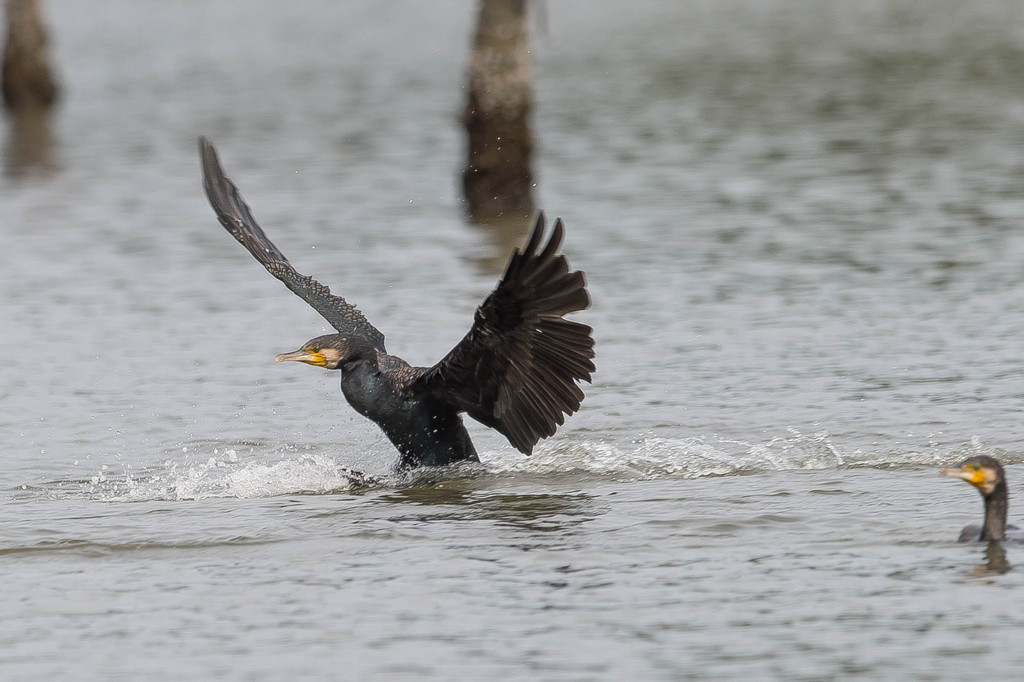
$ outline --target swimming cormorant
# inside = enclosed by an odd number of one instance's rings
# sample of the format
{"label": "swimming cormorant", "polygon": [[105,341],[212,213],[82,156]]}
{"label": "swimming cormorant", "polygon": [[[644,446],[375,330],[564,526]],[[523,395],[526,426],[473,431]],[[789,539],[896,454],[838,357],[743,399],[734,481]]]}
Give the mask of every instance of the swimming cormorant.
{"label": "swimming cormorant", "polygon": [[563,315],[588,308],[590,302],[583,271],[570,271],[566,257],[556,253],[564,235],[560,218],[544,244],[545,219],[540,213],[525,248],[514,251],[501,281],[476,311],[471,331],[432,368],[415,367],[386,352],[384,336],[352,305],[320,283],[297,272],[259,226],[235,185],[225,176],[213,145],[202,136],[199,140],[204,190],[220,222],[266,269],[325,318],[338,332],[309,340],[297,351],[277,355],[274,362],[295,361],[341,371],[341,392],[356,411],[377,423],[401,454],[401,466],[442,465],[462,460],[479,460],[461,417],[462,412],[503,434],[515,448],[528,455],[539,439],[553,435],[566,416],[578,411],[584,394],[578,382],[592,380],[594,345],[590,326],[564,319]]}
{"label": "swimming cormorant", "polygon": [[1007,526],[1008,492],[1004,468],[997,459],[983,454],[966,459],[955,467],[941,467],[940,475],[959,478],[975,486],[983,497],[985,512],[984,521],[981,526],[973,524],[963,528],[957,542],[979,541],[996,542],[1005,540],[1024,541],[1024,534],[1016,526]]}

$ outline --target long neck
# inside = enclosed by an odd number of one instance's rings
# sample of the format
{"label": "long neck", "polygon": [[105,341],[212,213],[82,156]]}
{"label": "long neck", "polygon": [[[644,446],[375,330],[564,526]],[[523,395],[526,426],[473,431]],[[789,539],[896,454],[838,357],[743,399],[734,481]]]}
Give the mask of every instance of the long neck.
{"label": "long neck", "polygon": [[997,542],[1004,539],[1007,520],[1008,499],[1007,488],[1005,480],[1001,480],[990,494],[985,497],[985,516],[980,541]]}

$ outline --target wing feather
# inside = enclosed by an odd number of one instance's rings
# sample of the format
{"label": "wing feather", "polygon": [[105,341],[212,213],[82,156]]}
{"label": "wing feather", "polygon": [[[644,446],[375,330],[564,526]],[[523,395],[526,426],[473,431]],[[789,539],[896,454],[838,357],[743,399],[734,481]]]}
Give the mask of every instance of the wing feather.
{"label": "wing feather", "polygon": [[338,332],[349,336],[352,341],[363,340],[371,346],[384,352],[384,335],[369,322],[358,309],[340,296],[331,294],[330,289],[314,279],[297,272],[284,255],[266,235],[256,221],[236,186],[224,173],[213,145],[204,137],[199,137],[199,146],[203,175],[203,185],[206,195],[220,222],[235,239],[271,274],[325,318]]}
{"label": "wing feather", "polygon": [[594,367],[594,343],[590,326],[561,317],[589,307],[590,301],[583,272],[570,270],[566,256],[557,254],[564,235],[563,221],[557,220],[548,241],[544,244],[545,220],[540,213],[525,248],[514,251],[501,282],[477,310],[471,331],[438,363],[424,372],[413,384],[413,392],[432,394],[436,399],[449,402],[482,423],[503,433],[514,447],[529,455],[538,440],[552,435],[565,418],[578,410],[585,395],[578,382],[590,381]]}

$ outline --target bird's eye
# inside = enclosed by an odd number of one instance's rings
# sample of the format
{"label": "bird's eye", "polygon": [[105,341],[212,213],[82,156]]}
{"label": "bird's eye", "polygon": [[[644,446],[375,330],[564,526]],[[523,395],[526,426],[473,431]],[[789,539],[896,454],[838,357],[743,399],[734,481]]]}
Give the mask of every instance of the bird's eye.
{"label": "bird's eye", "polygon": [[975,471],[979,471],[981,467],[980,466],[979,464],[974,464],[972,468]]}
{"label": "bird's eye", "polygon": [[319,353],[320,351],[320,347],[318,346],[312,348],[312,352],[315,353]]}

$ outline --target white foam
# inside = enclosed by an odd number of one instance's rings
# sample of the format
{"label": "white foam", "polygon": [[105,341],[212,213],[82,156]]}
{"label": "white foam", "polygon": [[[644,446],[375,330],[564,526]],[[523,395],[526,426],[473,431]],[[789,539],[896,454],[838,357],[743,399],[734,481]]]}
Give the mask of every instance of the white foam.
{"label": "white foam", "polygon": [[[790,428],[788,436],[773,438],[765,442],[748,442],[715,435],[689,438],[646,437],[620,444],[599,440],[542,443],[529,458],[509,449],[481,453],[482,465],[441,470],[417,470],[431,480],[437,477],[540,475],[618,478],[627,480],[742,475],[765,471],[838,469],[860,467],[938,466],[953,463],[973,454],[989,454],[1014,464],[1013,458],[976,438],[952,451],[932,446],[923,451],[891,449],[842,451],[827,432],[805,434]],[[191,500],[222,497],[259,498],[295,494],[329,494],[370,486],[407,484],[422,478],[416,474],[376,477],[355,471],[325,452],[317,452],[314,446],[286,446],[274,453],[249,451],[240,456],[234,449],[223,450],[208,443],[192,444],[166,460],[161,465],[138,472],[123,462],[120,468],[105,464],[87,481],[58,481],[35,489],[45,495],[58,498],[74,497],[121,502],[160,500]]]}
{"label": "white foam", "polygon": [[668,477],[692,478],[749,474],[764,471],[836,469],[854,467],[886,467],[946,464],[974,454],[985,453],[1006,459],[1004,453],[987,446],[978,438],[952,452],[929,449],[924,451],[891,449],[875,451],[854,450],[845,452],[835,444],[827,431],[806,434],[790,428],[788,437],[777,437],[761,443],[711,436],[678,439],[657,437],[642,438],[625,445],[616,445],[601,441],[582,441],[569,444],[540,445],[529,459],[514,453],[497,453],[485,460],[486,468],[495,473],[517,473],[554,474],[584,471],[599,475],[644,479]]}
{"label": "white foam", "polygon": [[294,494],[327,494],[379,483],[378,479],[347,468],[328,455],[315,453],[287,457],[275,462],[240,462],[234,450],[229,450],[222,456],[211,456],[199,462],[187,460],[183,462],[168,460],[163,463],[163,468],[156,468],[135,475],[128,466],[123,469],[123,477],[114,474],[107,468],[91,479],[87,497],[109,501],[189,500],[223,497],[258,498]]}

